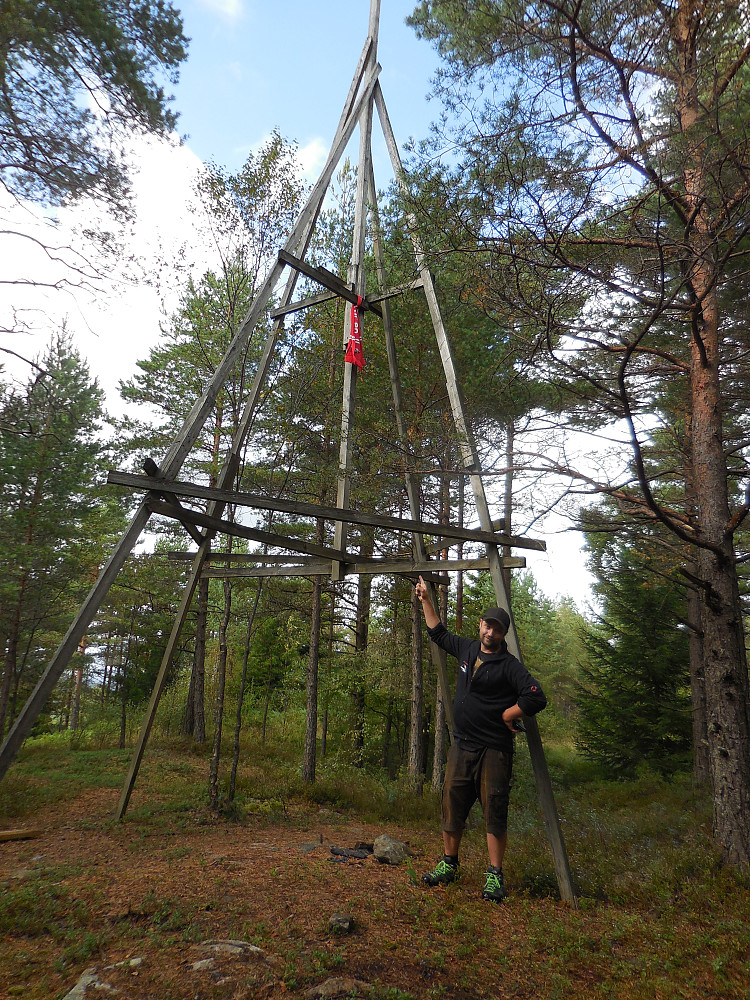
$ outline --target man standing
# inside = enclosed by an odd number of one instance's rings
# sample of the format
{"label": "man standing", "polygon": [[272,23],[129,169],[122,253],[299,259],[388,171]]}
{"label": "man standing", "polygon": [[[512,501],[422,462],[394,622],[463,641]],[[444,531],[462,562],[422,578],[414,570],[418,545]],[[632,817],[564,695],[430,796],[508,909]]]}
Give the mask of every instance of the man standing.
{"label": "man standing", "polygon": [[430,886],[452,883],[460,878],[459,847],[466,820],[475,801],[479,799],[483,809],[489,858],[482,898],[500,903],[505,897],[502,866],[507,840],[507,820],[515,734],[521,727],[520,720],[542,710],[547,702],[540,685],[508,650],[505,639],[510,623],[509,613],[498,607],[486,609],[479,621],[479,639],[470,639],[449,633],[436,613],[421,575],[414,589],[421,604],[430,639],[459,661],[454,702],[453,740],[448,757],[442,797],[442,829],[444,856],[432,871],[423,875],[422,880]]}

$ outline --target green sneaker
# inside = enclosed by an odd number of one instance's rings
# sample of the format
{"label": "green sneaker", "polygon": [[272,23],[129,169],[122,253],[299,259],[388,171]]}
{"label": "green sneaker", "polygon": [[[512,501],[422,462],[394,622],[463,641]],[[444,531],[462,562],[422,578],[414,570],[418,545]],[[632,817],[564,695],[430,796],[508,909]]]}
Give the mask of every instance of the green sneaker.
{"label": "green sneaker", "polygon": [[505,899],[507,894],[504,887],[503,874],[502,869],[494,866],[489,866],[485,874],[485,885],[482,894],[482,899],[500,903]]}
{"label": "green sneaker", "polygon": [[458,881],[460,877],[460,870],[458,865],[451,864],[443,858],[436,865],[433,871],[422,874],[422,881],[431,886],[446,885]]}

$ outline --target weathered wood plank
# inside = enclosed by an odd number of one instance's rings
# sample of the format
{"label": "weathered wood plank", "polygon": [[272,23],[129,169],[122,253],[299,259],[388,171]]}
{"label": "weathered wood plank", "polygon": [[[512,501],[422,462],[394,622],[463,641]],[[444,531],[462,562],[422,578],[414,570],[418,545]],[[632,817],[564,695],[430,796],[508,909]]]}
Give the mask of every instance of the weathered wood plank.
{"label": "weathered wood plank", "polygon": [[30,839],[34,839],[42,835],[44,831],[39,828],[27,828],[23,829],[0,830],[0,842]]}
{"label": "weathered wood plank", "polygon": [[[481,526],[486,532],[492,529],[492,521],[481,476],[477,452],[470,425],[466,417],[452,353],[442,317],[431,274],[427,268],[415,218],[409,215],[407,222],[417,263],[424,281],[424,288],[443,366],[452,413],[464,465],[468,471]],[[572,906],[576,906],[576,897],[546,761],[536,720],[532,718],[527,723],[527,738],[546,828],[562,898]],[[376,85],[374,99],[397,182],[402,188],[406,187],[405,174],[381,89]],[[511,612],[496,541],[487,544],[487,555],[498,605]],[[512,615],[507,639],[509,650],[520,659],[521,655]]]}
{"label": "weathered wood plank", "polygon": [[[357,304],[358,296],[341,278],[325,268],[313,266],[281,249],[277,255],[280,261],[321,284],[354,305]],[[381,316],[381,310],[377,305],[373,305],[366,297],[362,296],[360,307],[364,310],[371,310]]]}
{"label": "weathered wood plank", "polygon": [[342,560],[344,553],[332,548],[258,529],[253,528],[211,516],[202,512],[179,509],[161,501],[149,500],[147,504],[152,513],[179,520],[183,517],[188,517],[198,525],[236,537],[246,538],[250,540],[276,547],[282,547],[295,551],[328,559]]}
{"label": "weathered wood plank", "polygon": [[277,319],[292,313],[300,311],[309,307],[331,301],[339,298],[340,296],[332,292],[328,292],[310,296],[285,306],[280,306],[271,310],[269,314],[272,319]]}
{"label": "weathered wood plank", "polygon": [[[546,551],[546,545],[543,541],[454,525],[391,517],[345,508],[331,507],[294,501],[282,498],[270,498],[245,492],[223,490],[170,479],[167,484],[168,489],[176,495],[200,499],[219,500],[225,503],[293,514],[303,517],[318,518],[409,532],[482,542],[498,545],[504,544],[536,551]],[[163,480],[112,470],[108,475],[108,483],[148,491],[159,487]]]}

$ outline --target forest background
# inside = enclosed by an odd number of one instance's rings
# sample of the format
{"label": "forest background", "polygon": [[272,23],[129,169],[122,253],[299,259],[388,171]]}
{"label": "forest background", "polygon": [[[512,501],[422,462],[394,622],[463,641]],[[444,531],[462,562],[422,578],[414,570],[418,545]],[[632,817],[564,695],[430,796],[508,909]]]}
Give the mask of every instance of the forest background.
{"label": "forest background", "polygon": [[[597,603],[584,615],[569,601],[548,599],[529,573],[513,571],[511,600],[525,662],[550,695],[541,733],[570,773],[594,781],[686,780],[711,807],[710,833],[717,864],[742,872],[750,861],[750,723],[745,645],[747,222],[750,203],[750,52],[744,3],[644,5],[607,17],[597,5],[541,5],[530,21],[519,4],[420,3],[412,18],[419,34],[436,41],[445,63],[438,89],[446,110],[431,139],[412,151],[409,189],[382,191],[379,213],[387,240],[389,284],[405,284],[415,273],[403,218],[411,210],[419,218],[491,493],[508,531],[531,533],[539,516],[558,507],[584,532]],[[121,387],[126,416],[108,419],[99,387],[63,327],[21,381],[5,381],[0,402],[1,465],[7,503],[0,517],[0,610],[5,646],[0,701],[0,736],[8,730],[126,521],[133,498],[103,484],[108,467],[135,470],[166,449],[245,314],[254,291],[299,211],[305,188],[294,145],[275,133],[236,170],[210,164],[200,172],[195,193],[203,233],[220,264],[186,279],[158,343]],[[366,773],[388,786],[429,794],[440,785],[447,738],[443,708],[409,581],[383,577],[333,585],[323,577],[283,577],[272,570],[279,554],[233,540],[217,544],[216,554],[255,558],[269,573],[253,579],[227,576],[216,562],[201,584],[157,720],[156,738],[206,746],[206,807],[216,815],[238,810],[243,747],[278,734],[297,741],[302,784]],[[81,51],[118,111],[100,119],[82,110],[68,149],[57,148],[18,66],[57,70],[50,94],[70,114],[70,66],[56,62],[67,25],[54,18],[37,38],[19,17],[6,31],[6,79],[29,118],[3,178],[8,192],[43,203],[98,197],[114,211],[125,205],[121,161],[102,155],[102,124],[165,133],[175,124],[150,73],[175,70],[185,56],[178,15],[146,4],[155,30],[135,65],[123,38],[119,74],[136,67],[127,84],[106,75],[118,25],[104,16]],[[181,531],[155,521],[152,549],[132,556],[37,724],[32,739],[128,747],[140,722],[178,603],[188,542]],[[352,506],[400,516],[406,513],[403,469],[418,473],[425,520],[477,523],[463,478],[432,329],[416,291],[394,302],[407,420],[406,441],[394,435],[383,346],[373,335],[358,401]],[[335,497],[345,316],[341,302],[313,307],[288,325],[237,476],[238,489],[329,505]],[[215,406],[181,478],[212,485],[242,409],[267,328],[261,324]],[[353,168],[340,170],[311,251],[314,262],[344,274],[351,250]],[[450,628],[470,632],[494,595],[485,575],[466,572],[441,591],[442,613]],[[349,539],[362,556],[411,549],[408,535],[356,528]],[[330,526],[269,511],[259,525],[323,544]],[[600,443],[595,454],[572,447],[581,435]],[[458,555],[481,555],[466,543]]]}

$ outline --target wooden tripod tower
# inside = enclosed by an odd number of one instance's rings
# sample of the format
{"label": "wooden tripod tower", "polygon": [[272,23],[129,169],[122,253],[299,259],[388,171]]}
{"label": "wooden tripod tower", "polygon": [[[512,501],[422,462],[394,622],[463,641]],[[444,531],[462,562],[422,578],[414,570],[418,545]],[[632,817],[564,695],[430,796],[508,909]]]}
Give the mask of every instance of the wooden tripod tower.
{"label": "wooden tripod tower", "polygon": [[[419,278],[407,287],[422,289],[437,339],[463,467],[471,487],[480,522],[479,530],[421,521],[416,480],[408,471],[404,477],[411,519],[390,518],[349,508],[352,456],[352,433],[358,370],[355,364],[345,363],[336,507],[329,508],[233,491],[241,453],[252,425],[286,315],[326,299],[339,297],[382,318],[398,434],[405,439],[401,392],[389,299],[408,289],[387,287],[382,243],[377,222],[377,201],[371,149],[372,122],[377,113],[397,181],[403,186],[405,175],[378,79],[377,46],[381,0],[371,0],[368,36],[355,72],[326,164],[286,242],[260,288],[245,319],[201,397],[195,403],[159,467],[151,462],[145,477],[111,472],[109,482],[145,491],[142,502],[0,749],[0,779],[5,774],[153,513],[179,520],[198,545],[117,809],[118,818],[124,816],[169,670],[198,581],[208,566],[212,540],[218,532],[243,537],[300,555],[299,575],[328,575],[335,581],[351,574],[402,573],[408,576],[467,568],[466,561],[430,561],[424,535],[442,538],[441,547],[467,539],[486,545],[486,558],[471,564],[489,568],[498,604],[510,612],[499,545],[543,549],[543,543],[494,532],[475,443],[464,409],[452,353],[414,219],[408,221]],[[279,307],[270,313],[273,320],[247,401],[214,489],[177,481],[178,473],[197,439],[221,389],[246,346],[274,291],[287,276]],[[305,259],[332,175],[358,124],[359,151],[352,255],[346,282],[328,270],[310,266]],[[324,518],[336,523],[332,548],[232,523],[222,517],[227,504],[290,512],[302,517]],[[527,739],[562,899],[575,906],[573,885],[537,723],[527,719]],[[412,532],[412,558],[360,559],[347,549],[347,529],[353,523]],[[371,233],[379,295],[367,297],[364,264],[368,213],[374,222]],[[436,666],[449,719],[451,703],[443,653],[431,644],[431,654]],[[326,292],[294,302],[299,274],[318,282]],[[179,497],[208,500],[206,514],[182,506]],[[521,658],[512,617],[507,642],[512,652]]]}

